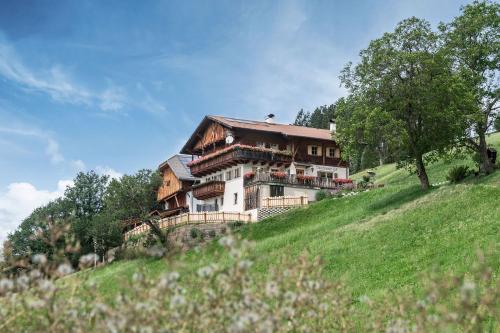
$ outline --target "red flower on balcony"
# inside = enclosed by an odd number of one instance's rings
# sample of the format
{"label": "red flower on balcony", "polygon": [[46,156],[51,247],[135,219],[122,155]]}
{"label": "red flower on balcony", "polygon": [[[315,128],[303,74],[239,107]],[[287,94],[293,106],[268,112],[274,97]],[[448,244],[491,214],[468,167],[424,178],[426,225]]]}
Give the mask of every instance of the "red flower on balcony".
{"label": "red flower on balcony", "polygon": [[296,176],[297,179],[301,181],[311,181],[316,179],[316,177],[314,176],[312,176],[300,174]]}
{"label": "red flower on balcony", "polygon": [[271,177],[275,178],[276,179],[285,179],[287,176],[288,175],[284,172],[271,172]]}
{"label": "red flower on balcony", "polygon": [[255,174],[254,172],[248,172],[244,174],[244,179],[249,180],[254,178]]}
{"label": "red flower on balcony", "polygon": [[338,178],[339,179],[335,179],[334,181],[339,184],[349,184],[353,183],[352,179],[348,179]]}

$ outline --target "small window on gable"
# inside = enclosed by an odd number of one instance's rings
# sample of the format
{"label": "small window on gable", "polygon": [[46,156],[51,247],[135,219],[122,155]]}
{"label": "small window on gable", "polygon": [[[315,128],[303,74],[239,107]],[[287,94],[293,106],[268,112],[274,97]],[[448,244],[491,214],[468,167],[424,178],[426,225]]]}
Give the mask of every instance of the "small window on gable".
{"label": "small window on gable", "polygon": [[170,180],[167,180],[165,184],[167,187],[170,186]]}
{"label": "small window on gable", "polygon": [[318,156],[318,146],[310,146],[310,155],[317,156]]}

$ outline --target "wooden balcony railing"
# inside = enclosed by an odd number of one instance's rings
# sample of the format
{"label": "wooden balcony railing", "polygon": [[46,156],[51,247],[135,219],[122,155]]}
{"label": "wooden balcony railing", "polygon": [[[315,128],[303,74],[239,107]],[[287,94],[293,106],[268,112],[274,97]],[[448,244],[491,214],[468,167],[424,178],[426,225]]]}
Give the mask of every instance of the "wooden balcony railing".
{"label": "wooden balcony railing", "polygon": [[225,186],[225,181],[210,181],[208,182],[202,183],[193,187],[193,195],[196,199],[203,200],[214,197],[220,196],[224,194]]}
{"label": "wooden balcony railing", "polygon": [[212,153],[214,156],[209,156],[201,157],[199,161],[196,160],[191,163],[190,168],[192,174],[197,177],[206,175],[240,163],[244,163],[250,161],[256,161],[279,164],[287,164],[291,163],[291,156],[287,155],[283,152],[277,152],[270,149],[266,149],[247,146],[237,145],[237,146],[225,148],[223,151]]}
{"label": "wooden balcony railing", "polygon": [[249,178],[245,178],[245,186],[250,185],[262,183],[280,184],[287,185],[292,185],[302,187],[314,188],[331,189],[340,189],[352,186],[352,184],[344,184],[335,179],[324,178],[316,177],[303,177],[292,175],[288,175],[280,173],[274,176],[273,173],[257,173]]}

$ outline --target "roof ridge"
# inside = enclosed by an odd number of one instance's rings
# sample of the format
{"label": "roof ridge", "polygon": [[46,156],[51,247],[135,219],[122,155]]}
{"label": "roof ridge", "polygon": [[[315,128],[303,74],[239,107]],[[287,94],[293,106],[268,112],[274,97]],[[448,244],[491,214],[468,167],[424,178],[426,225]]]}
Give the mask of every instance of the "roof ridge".
{"label": "roof ridge", "polygon": [[318,130],[322,130],[329,131],[329,129],[320,128],[303,126],[299,125],[292,124],[278,123],[270,123],[263,121],[258,120],[254,120],[238,118],[224,116],[214,115],[210,115],[207,117],[216,118],[221,118],[234,121],[251,122],[259,123],[267,125],[275,125],[288,126],[304,128],[308,128]]}

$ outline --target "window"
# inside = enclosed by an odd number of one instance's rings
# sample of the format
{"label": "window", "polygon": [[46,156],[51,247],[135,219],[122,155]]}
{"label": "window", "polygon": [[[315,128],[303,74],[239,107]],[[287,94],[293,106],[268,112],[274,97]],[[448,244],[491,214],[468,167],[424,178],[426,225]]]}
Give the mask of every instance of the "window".
{"label": "window", "polygon": [[296,169],[296,174],[299,175],[303,175],[305,174],[305,170],[303,169]]}
{"label": "window", "polygon": [[238,193],[234,193],[234,205],[237,205],[238,203]]}
{"label": "window", "polygon": [[220,202],[221,208],[223,206],[224,202],[224,197],[222,197],[220,198]]}
{"label": "window", "polygon": [[170,180],[167,180],[165,184],[167,187],[170,186]]}
{"label": "window", "polygon": [[271,144],[270,148],[274,150],[279,150],[279,145],[277,144]]}
{"label": "window", "polygon": [[335,155],[335,148],[331,147],[329,147],[327,151],[327,156],[330,157],[334,157]]}
{"label": "window", "polygon": [[338,173],[334,173],[334,178],[337,179],[338,177]]}
{"label": "window", "polygon": [[270,196],[273,197],[277,197],[284,196],[284,186],[276,185],[270,185]]}
{"label": "window", "polygon": [[232,179],[232,173],[231,171],[227,171],[226,174],[226,181],[228,181]]}
{"label": "window", "polygon": [[317,156],[318,154],[318,147],[316,146],[311,146],[311,155]]}
{"label": "window", "polygon": [[241,172],[240,168],[236,168],[235,170],[234,168],[234,177],[235,179],[240,177],[241,176]]}
{"label": "window", "polygon": [[332,179],[333,175],[332,173],[328,172],[318,172],[318,177],[323,178]]}
{"label": "window", "polygon": [[256,141],[256,146],[261,148],[265,148],[265,143],[263,142],[258,141],[257,143]]}

